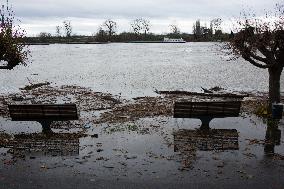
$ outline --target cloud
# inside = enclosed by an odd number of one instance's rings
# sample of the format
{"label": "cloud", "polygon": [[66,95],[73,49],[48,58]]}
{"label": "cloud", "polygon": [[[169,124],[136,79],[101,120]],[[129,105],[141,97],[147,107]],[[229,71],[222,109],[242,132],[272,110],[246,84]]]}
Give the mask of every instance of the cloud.
{"label": "cloud", "polygon": [[[31,33],[35,33],[40,30],[49,30],[60,22],[71,18],[81,32],[87,32],[88,27],[84,27],[89,24],[87,22],[96,28],[103,20],[109,18],[119,20],[123,23],[118,23],[120,26],[120,30],[127,30],[129,27],[129,21],[135,18],[143,17],[152,20],[161,27],[154,30],[161,33],[169,23],[175,19],[185,24],[184,28],[189,29],[188,24],[193,22],[193,20],[200,19],[206,21],[218,17],[226,19],[236,16],[244,9],[252,9],[259,13],[264,12],[264,9],[270,9],[279,1],[275,0],[252,0],[248,1],[222,0],[166,0],[86,0],[77,1],[79,0],[10,0],[17,17],[19,17],[28,28],[27,30]],[[4,2],[4,0],[0,0],[0,2]]]}

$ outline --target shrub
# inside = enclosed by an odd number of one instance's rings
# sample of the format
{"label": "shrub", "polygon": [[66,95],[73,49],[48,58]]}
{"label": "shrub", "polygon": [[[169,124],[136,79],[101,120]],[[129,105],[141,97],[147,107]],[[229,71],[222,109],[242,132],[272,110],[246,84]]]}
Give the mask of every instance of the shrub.
{"label": "shrub", "polygon": [[20,26],[15,24],[15,18],[14,13],[10,7],[9,6],[7,1],[7,6],[3,5],[0,9],[0,61],[4,61],[8,64],[0,67],[2,69],[12,69],[16,66],[20,64],[26,65],[30,52],[27,47],[24,43],[25,32],[24,30],[20,28]]}

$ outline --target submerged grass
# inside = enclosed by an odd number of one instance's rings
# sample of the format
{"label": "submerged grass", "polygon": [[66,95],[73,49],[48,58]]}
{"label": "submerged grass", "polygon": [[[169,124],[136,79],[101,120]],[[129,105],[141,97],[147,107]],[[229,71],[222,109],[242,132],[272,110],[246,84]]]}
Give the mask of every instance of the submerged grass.
{"label": "submerged grass", "polygon": [[267,104],[259,104],[256,108],[254,114],[255,112],[255,115],[259,116],[257,117],[267,118],[271,117],[271,113],[270,112]]}
{"label": "submerged grass", "polygon": [[139,131],[139,127],[137,125],[133,124],[125,124],[127,125],[121,124],[123,125],[114,126],[106,128],[105,127],[105,132],[109,134],[112,134],[118,132],[137,132]]}

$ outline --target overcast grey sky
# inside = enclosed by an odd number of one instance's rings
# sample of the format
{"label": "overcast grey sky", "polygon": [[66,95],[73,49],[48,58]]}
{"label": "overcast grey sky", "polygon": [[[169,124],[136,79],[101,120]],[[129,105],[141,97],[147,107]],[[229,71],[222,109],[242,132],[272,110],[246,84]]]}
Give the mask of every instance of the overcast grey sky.
{"label": "overcast grey sky", "polygon": [[[114,19],[118,24],[119,32],[126,31],[130,31],[130,23],[133,19],[142,17],[150,20],[152,26],[151,31],[155,33],[165,33],[169,32],[169,24],[175,23],[178,24],[182,32],[192,32],[192,25],[195,20],[200,19],[202,23],[208,22],[212,19],[218,17],[224,20],[223,27],[229,30],[232,17],[237,17],[242,10],[252,9],[259,14],[266,12],[263,10],[272,10],[274,6],[277,2],[283,2],[283,0],[233,0],[80,0],[82,1],[74,0],[9,0],[14,10],[17,17],[21,20],[23,28],[27,31],[28,35],[35,35],[41,32],[46,32],[55,33],[55,25],[62,25],[62,21],[70,19],[73,26],[74,33],[79,34],[85,34],[89,35],[97,31],[98,27],[106,19]],[[0,0],[1,4],[7,0]]]}

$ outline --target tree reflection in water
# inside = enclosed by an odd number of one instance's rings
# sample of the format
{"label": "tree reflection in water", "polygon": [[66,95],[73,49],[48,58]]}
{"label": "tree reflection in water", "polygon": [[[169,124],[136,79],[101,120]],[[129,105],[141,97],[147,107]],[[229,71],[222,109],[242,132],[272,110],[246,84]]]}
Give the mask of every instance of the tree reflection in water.
{"label": "tree reflection in water", "polygon": [[265,154],[268,155],[274,155],[274,150],[276,145],[280,145],[281,141],[281,130],[278,129],[279,121],[279,120],[268,119],[267,122],[267,128],[265,137],[264,150]]}

